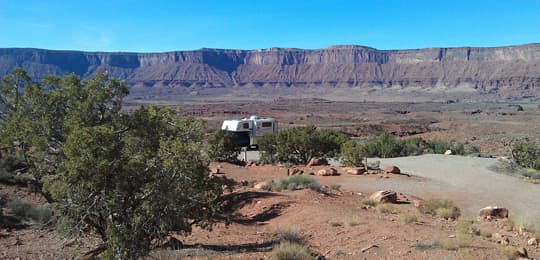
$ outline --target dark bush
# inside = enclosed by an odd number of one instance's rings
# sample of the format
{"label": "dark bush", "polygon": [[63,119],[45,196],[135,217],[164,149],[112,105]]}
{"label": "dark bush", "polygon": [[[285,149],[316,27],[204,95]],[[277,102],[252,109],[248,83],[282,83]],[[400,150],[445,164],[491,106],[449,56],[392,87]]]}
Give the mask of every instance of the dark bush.
{"label": "dark bush", "polygon": [[362,166],[363,164],[363,159],[365,156],[362,150],[362,146],[355,141],[351,140],[346,142],[341,146],[341,158],[344,164],[348,166]]}
{"label": "dark bush", "polygon": [[272,163],[278,162],[282,163],[305,164],[313,157],[331,157],[339,153],[342,144],[349,140],[347,136],[341,133],[335,131],[323,129],[317,129],[314,125],[306,126],[296,127],[280,131],[279,133],[266,135],[258,139],[259,150],[261,151],[261,161]]}
{"label": "dark bush", "polygon": [[519,166],[533,169],[540,170],[540,146],[534,142],[527,140],[521,140],[513,143],[512,148],[512,156],[514,160]]}
{"label": "dark bush", "polygon": [[240,162],[238,157],[242,148],[235,144],[233,140],[227,132],[221,130],[217,130],[210,138],[208,141],[207,154],[210,160],[220,162],[226,162],[235,163],[235,164]]}
{"label": "dark bush", "polygon": [[463,155],[478,152],[477,148],[473,146],[466,146],[461,143],[440,141],[436,140],[432,141],[427,141],[420,138],[402,139],[400,140],[388,133],[384,133],[380,135],[360,144],[353,141],[344,142],[341,148],[341,157],[344,163],[349,166],[362,166],[362,158],[367,157],[389,158],[403,156],[414,156],[429,153],[444,154],[447,150],[451,150],[453,154]]}
{"label": "dark bush", "polygon": [[29,221],[33,222],[42,226],[48,225],[52,223],[53,215],[52,210],[46,205],[34,205],[30,203],[17,199],[9,199],[6,204],[6,208],[10,209],[13,215],[19,218],[24,221]]}

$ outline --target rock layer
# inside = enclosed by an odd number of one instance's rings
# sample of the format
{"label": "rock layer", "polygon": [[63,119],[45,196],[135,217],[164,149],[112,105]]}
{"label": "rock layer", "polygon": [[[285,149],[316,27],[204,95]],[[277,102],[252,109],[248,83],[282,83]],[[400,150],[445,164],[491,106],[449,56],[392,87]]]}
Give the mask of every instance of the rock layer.
{"label": "rock layer", "polygon": [[180,88],[185,87],[222,88],[241,86],[251,87],[256,86],[357,86],[445,88],[457,88],[464,86],[488,93],[510,90],[515,90],[534,95],[540,93],[540,44],[526,44],[528,45],[485,48],[462,47],[458,48],[437,48],[402,50],[378,50],[373,48],[360,46],[335,46],[314,50],[275,48],[256,50],[238,50],[206,49],[157,53],[120,53],[65,51],[19,48],[0,48],[0,76],[4,75],[17,66],[23,67],[35,79],[39,79],[48,74],[63,75],[74,73],[82,77],[88,77],[98,71],[108,71],[111,75],[125,80],[136,89],[143,90],[149,87],[165,87]]}

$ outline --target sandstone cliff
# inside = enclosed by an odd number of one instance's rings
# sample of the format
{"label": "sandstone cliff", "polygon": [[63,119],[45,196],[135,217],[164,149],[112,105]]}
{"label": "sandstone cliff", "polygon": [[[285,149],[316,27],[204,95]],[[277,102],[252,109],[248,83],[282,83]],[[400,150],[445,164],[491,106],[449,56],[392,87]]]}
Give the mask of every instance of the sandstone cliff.
{"label": "sandstone cliff", "polygon": [[251,87],[256,86],[370,86],[406,88],[411,87],[433,88],[437,87],[452,88],[464,86],[484,92],[495,92],[511,90],[536,95],[540,92],[540,43],[516,46],[485,48],[462,47],[458,48],[439,48],[400,50],[381,50],[360,46],[333,46],[316,50],[274,48],[258,50],[238,50],[204,49],[192,51],[180,51],[160,53],[119,53],[64,51],[18,48],[0,48],[0,76],[7,73],[16,66],[20,66],[29,72],[32,78],[38,79],[47,74],[62,75],[74,73],[86,78],[97,71],[108,71],[111,75],[124,79],[138,91],[162,87],[171,88],[223,88],[239,86]]}

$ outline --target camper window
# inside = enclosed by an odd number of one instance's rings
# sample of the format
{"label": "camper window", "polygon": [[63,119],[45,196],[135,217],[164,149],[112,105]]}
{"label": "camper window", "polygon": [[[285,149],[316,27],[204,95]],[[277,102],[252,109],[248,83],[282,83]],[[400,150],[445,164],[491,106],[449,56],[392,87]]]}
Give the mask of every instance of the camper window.
{"label": "camper window", "polygon": [[262,127],[272,127],[272,122],[263,122],[262,125]]}
{"label": "camper window", "polygon": [[249,123],[243,123],[243,128],[245,129],[249,129]]}

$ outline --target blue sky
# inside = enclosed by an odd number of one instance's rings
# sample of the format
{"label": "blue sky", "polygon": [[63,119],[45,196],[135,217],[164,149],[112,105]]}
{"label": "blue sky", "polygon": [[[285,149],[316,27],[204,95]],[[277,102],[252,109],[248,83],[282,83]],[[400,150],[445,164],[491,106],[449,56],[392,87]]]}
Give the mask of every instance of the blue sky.
{"label": "blue sky", "polygon": [[273,47],[322,48],[330,45],[353,44],[369,46],[381,49],[398,49],[432,47],[477,46],[498,46],[540,42],[540,0],[518,0],[464,1],[458,0],[404,1],[322,1],[316,0],[290,1],[242,1],[238,0],[220,1],[199,0],[189,1],[142,1],[109,0],[105,1],[51,0],[0,0],[0,47],[26,47],[96,51],[131,51],[152,52],[209,48],[253,49]]}

